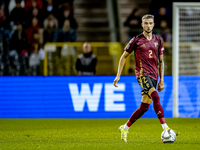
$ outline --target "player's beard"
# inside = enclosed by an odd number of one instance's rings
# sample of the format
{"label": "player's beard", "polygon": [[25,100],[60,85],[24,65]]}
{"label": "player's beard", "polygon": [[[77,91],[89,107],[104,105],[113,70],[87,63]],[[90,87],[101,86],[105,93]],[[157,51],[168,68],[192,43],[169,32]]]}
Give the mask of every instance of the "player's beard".
{"label": "player's beard", "polygon": [[149,34],[150,32],[151,34],[152,30],[151,31],[147,31],[144,29],[145,32]]}

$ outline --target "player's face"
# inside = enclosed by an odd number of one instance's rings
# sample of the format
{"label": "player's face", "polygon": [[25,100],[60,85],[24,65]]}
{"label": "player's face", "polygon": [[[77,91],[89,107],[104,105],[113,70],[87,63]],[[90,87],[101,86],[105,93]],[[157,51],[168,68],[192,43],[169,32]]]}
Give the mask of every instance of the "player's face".
{"label": "player's face", "polygon": [[142,26],[144,31],[148,33],[151,33],[153,29],[154,25],[154,20],[152,19],[144,19],[142,22]]}

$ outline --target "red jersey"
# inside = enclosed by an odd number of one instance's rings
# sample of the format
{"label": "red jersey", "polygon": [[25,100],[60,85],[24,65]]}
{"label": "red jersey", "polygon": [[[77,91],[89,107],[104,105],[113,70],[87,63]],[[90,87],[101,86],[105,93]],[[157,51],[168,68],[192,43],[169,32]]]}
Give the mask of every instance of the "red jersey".
{"label": "red jersey", "polygon": [[153,34],[151,40],[148,40],[143,34],[139,34],[138,36],[132,38],[127,45],[124,50],[129,53],[132,53],[130,52],[134,51],[136,65],[135,63],[135,73],[137,78],[140,76],[148,76],[156,80],[158,80],[158,71],[159,59],[159,55],[161,55],[164,53],[164,49],[162,39],[156,35]]}

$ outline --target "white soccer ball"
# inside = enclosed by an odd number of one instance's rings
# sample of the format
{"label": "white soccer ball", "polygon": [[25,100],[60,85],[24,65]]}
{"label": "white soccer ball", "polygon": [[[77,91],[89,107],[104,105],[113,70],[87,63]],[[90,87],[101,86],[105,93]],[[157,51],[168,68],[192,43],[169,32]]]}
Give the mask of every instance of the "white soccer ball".
{"label": "white soccer ball", "polygon": [[166,129],[168,130],[164,130],[161,134],[161,139],[163,143],[173,143],[176,139],[176,133],[171,129]]}

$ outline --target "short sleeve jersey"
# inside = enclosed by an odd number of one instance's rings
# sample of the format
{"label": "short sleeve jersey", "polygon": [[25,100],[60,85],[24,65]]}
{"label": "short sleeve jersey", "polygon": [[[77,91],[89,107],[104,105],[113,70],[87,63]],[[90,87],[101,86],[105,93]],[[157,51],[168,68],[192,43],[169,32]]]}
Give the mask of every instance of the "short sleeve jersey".
{"label": "short sleeve jersey", "polygon": [[127,45],[124,50],[129,53],[132,53],[134,50],[135,60],[135,73],[137,78],[140,76],[148,76],[156,80],[158,80],[158,71],[159,59],[159,55],[161,55],[164,53],[164,49],[162,39],[156,35],[153,34],[151,40],[148,40],[143,34],[139,34],[138,36],[132,38]]}

